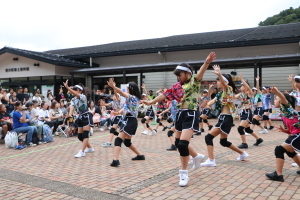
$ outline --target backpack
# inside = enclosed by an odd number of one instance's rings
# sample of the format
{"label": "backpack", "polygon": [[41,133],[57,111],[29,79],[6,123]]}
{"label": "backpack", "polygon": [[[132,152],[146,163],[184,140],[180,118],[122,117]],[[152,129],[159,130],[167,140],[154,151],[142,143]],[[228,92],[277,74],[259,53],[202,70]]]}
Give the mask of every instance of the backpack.
{"label": "backpack", "polygon": [[8,131],[5,137],[5,142],[6,148],[14,148],[18,146],[18,134],[15,132],[10,132]]}
{"label": "backpack", "polygon": [[43,136],[43,142],[48,142],[46,143],[51,142],[53,141],[52,133],[52,129],[47,125],[43,125],[43,130],[42,128],[43,132],[42,130]]}

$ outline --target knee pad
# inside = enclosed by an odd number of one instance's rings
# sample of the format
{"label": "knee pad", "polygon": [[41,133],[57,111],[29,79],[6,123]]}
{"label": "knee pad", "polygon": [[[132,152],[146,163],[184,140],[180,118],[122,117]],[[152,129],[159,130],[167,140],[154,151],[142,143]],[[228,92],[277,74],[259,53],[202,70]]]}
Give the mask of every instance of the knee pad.
{"label": "knee pad", "polygon": [[220,144],[224,147],[230,147],[232,143],[228,141],[227,142],[227,138],[223,138],[225,139],[220,139]]}
{"label": "knee pad", "polygon": [[180,138],[175,138],[175,145],[178,149],[178,144],[180,140]]}
{"label": "knee pad", "polygon": [[203,119],[204,118],[199,117],[199,123],[202,123]]}
{"label": "knee pad", "polygon": [[171,130],[169,130],[167,134],[169,136],[167,137],[172,137],[174,132]]}
{"label": "knee pad", "polygon": [[297,154],[294,150],[294,152],[290,152],[286,151],[286,153],[290,158],[294,158]]}
{"label": "knee pad", "polygon": [[144,118],[143,119],[142,117],[141,122],[143,125],[146,121],[146,119]]}
{"label": "knee pad", "polygon": [[213,146],[213,142],[214,136],[210,134],[207,134],[205,137],[205,141],[207,145]]}
{"label": "knee pad", "polygon": [[78,139],[81,141],[83,141],[83,137],[82,134],[78,134]]}
{"label": "knee pad", "polygon": [[203,119],[204,124],[205,123],[208,123],[208,120],[207,119]]}
{"label": "knee pad", "polygon": [[245,128],[245,131],[250,134],[254,133],[253,132],[253,131],[250,127],[246,127],[248,128]]}
{"label": "knee pad", "polygon": [[89,131],[83,131],[82,135],[83,139],[88,138],[89,138]]}
{"label": "knee pad", "polygon": [[132,139],[126,139],[124,140],[124,144],[126,147],[130,147],[132,145],[131,140]]}
{"label": "knee pad", "polygon": [[118,136],[119,132],[115,131],[113,134],[116,136]]}
{"label": "knee pad", "polygon": [[268,116],[267,115],[263,115],[262,119],[263,117],[263,120],[268,120]]}
{"label": "knee pad", "polygon": [[112,133],[115,134],[113,133],[117,130],[116,129],[112,127],[110,130],[110,133]]}
{"label": "knee pad", "polygon": [[284,160],[284,153],[286,150],[281,146],[276,146],[275,149],[275,153],[274,151],[276,158],[279,158]]}
{"label": "knee pad", "polygon": [[148,123],[146,123],[146,127],[149,128],[150,127]]}
{"label": "knee pad", "polygon": [[167,121],[168,123],[172,123],[174,121],[170,118],[168,118]]}
{"label": "knee pad", "polygon": [[244,129],[246,129],[244,127],[240,126],[237,128],[240,135],[245,135]]}
{"label": "knee pad", "polygon": [[260,122],[254,118],[253,117],[252,123],[255,125],[260,125]]}
{"label": "knee pad", "polygon": [[178,144],[178,151],[180,152],[180,156],[189,156],[189,148],[188,150],[189,141],[184,140],[180,140]]}
{"label": "knee pad", "polygon": [[120,138],[118,136],[115,140],[115,144],[114,145],[116,146],[120,146],[121,147],[123,140]]}
{"label": "knee pad", "polygon": [[157,123],[160,123],[160,119],[158,117],[156,120]]}

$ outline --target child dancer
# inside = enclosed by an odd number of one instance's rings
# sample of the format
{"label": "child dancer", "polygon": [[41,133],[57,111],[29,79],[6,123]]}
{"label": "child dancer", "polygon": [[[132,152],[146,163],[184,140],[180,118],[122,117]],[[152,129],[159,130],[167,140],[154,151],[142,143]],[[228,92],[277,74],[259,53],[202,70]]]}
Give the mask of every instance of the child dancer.
{"label": "child dancer", "polygon": [[116,137],[115,141],[114,154],[114,158],[111,164],[109,164],[113,167],[116,167],[120,165],[119,158],[122,143],[124,142],[124,145],[129,148],[135,153],[138,155],[131,160],[145,160],[145,156],[141,154],[139,150],[131,143],[131,139],[133,135],[135,135],[138,126],[138,122],[137,119],[139,102],[141,98],[141,94],[136,83],[132,82],[129,82],[127,88],[127,92],[123,92],[120,88],[116,87],[116,83],[115,83],[113,78],[110,78],[108,82],[107,82],[110,87],[112,87],[115,93],[118,93],[124,97],[125,97],[125,102],[123,106],[123,110],[122,121],[120,127],[120,131],[118,137]]}
{"label": "child dancer", "polygon": [[177,77],[180,82],[181,83],[173,85],[171,89],[168,90],[150,102],[151,104],[162,100],[163,99],[168,98],[168,100],[176,100],[181,103],[178,104],[179,110],[176,116],[175,126],[176,132],[175,140],[175,144],[180,154],[181,166],[181,170],[179,170],[179,186],[187,186],[189,178],[187,169],[189,160],[189,155],[192,155],[194,164],[193,168],[195,169],[199,167],[200,162],[204,159],[204,156],[195,152],[193,148],[189,145],[191,138],[194,132],[199,130],[199,119],[198,100],[200,88],[201,81],[205,72],[212,61],[216,59],[216,54],[213,52],[211,52],[206,59],[205,63],[201,67],[197,74],[193,75],[193,71],[190,65],[185,63],[178,65],[174,71],[174,73]]}
{"label": "child dancer", "polygon": [[79,116],[75,123],[78,127],[78,138],[82,143],[82,147],[80,151],[74,156],[77,158],[86,156],[85,155],[85,153],[94,152],[94,147],[93,149],[89,142],[89,137],[90,127],[93,127],[93,118],[92,113],[89,112],[88,108],[87,99],[84,93],[84,86],[81,84],[76,85],[72,88],[71,89],[68,85],[68,80],[65,80],[67,81],[63,83],[65,87],[70,93],[74,95],[74,97],[71,101],[71,104],[69,113],[66,117],[72,117],[75,109]]}
{"label": "child dancer", "polygon": [[[287,129],[284,129],[281,125],[277,127],[280,132],[283,132],[289,135],[285,142],[280,145],[275,147],[276,165],[276,170],[272,173],[266,173],[265,175],[271,180],[283,182],[284,181],[282,173],[284,162],[284,152],[291,158],[300,166],[300,158],[295,151],[300,151],[300,124],[298,118],[298,113],[294,110],[295,106],[295,98],[287,94],[283,94],[274,86],[271,91],[276,94],[276,99],[274,103],[276,108],[280,108],[282,115],[282,119]],[[300,170],[296,172],[300,175]]]}
{"label": "child dancer", "polygon": [[242,82],[242,85],[240,89],[241,92],[234,97],[241,100],[241,105],[240,109],[242,109],[242,111],[240,114],[240,120],[241,120],[240,124],[238,128],[238,131],[240,135],[242,140],[242,144],[237,147],[241,149],[244,148],[248,148],[248,143],[247,145],[246,139],[245,132],[249,133],[254,137],[255,137],[257,141],[255,144],[259,144],[264,141],[256,135],[250,127],[250,125],[252,122],[252,109],[253,105],[251,101],[252,97],[252,91],[247,82],[243,79],[242,74],[240,74],[240,78]]}
{"label": "child dancer", "polygon": [[220,135],[220,144],[225,147],[227,147],[239,153],[238,161],[242,161],[246,159],[249,155],[245,152],[242,151],[237,147],[227,140],[228,135],[230,132],[233,122],[233,117],[232,115],[235,111],[235,106],[233,103],[234,94],[233,94],[236,89],[235,85],[230,74],[222,74],[219,66],[215,65],[213,66],[214,70],[213,73],[218,76],[217,81],[218,88],[223,88],[223,92],[219,92],[216,96],[214,100],[212,100],[207,104],[211,106],[214,103],[216,103],[216,109],[221,111],[219,117],[218,122],[212,130],[205,137],[205,141],[207,145],[208,155],[208,159],[203,163],[201,163],[201,166],[212,167],[216,166],[214,155],[214,151],[213,140],[216,136]]}

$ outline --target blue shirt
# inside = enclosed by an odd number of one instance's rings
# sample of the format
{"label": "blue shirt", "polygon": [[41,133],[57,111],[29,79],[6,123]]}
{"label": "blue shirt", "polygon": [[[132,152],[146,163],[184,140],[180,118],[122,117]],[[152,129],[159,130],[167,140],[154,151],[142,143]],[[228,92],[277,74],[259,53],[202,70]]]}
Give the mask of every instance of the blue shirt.
{"label": "blue shirt", "polygon": [[[13,129],[21,127],[26,127],[29,125],[26,123],[21,123],[20,120],[21,116],[22,118],[22,114],[20,112],[16,111],[14,111],[13,114]],[[28,117],[26,114],[26,119],[28,119]]]}

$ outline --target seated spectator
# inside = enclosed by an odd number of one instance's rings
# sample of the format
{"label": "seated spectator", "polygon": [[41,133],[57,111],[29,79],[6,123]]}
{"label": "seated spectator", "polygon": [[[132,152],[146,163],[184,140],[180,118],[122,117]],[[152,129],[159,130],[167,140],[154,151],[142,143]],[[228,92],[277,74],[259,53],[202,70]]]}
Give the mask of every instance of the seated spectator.
{"label": "seated spectator", "polygon": [[28,125],[29,119],[25,112],[25,108],[23,106],[21,101],[15,103],[15,110],[13,113],[13,131],[15,131],[17,133],[27,133],[26,142],[27,145],[31,146],[35,146],[37,144],[33,144],[32,141],[33,133],[36,132],[37,132],[37,128],[34,126],[30,126]]}
{"label": "seated spectator", "polygon": [[[54,129],[54,125],[55,127],[55,131],[58,126],[55,122],[50,119],[50,115],[48,109],[47,111],[48,105],[44,100],[41,104],[41,108],[38,113],[39,117],[38,118],[38,125],[42,125],[46,124],[51,128],[52,128],[53,131]],[[54,134],[54,131],[53,132]]]}
{"label": "seated spectator", "polygon": [[[29,121],[29,125],[31,126],[35,126],[37,129],[37,135],[40,140],[41,140],[42,132],[42,125],[38,125],[38,111],[35,110],[33,106],[34,104],[34,103],[29,101],[24,105],[29,109],[26,112],[27,116],[28,114]],[[35,103],[36,105],[37,103],[34,99]]]}
{"label": "seated spectator", "polygon": [[38,105],[41,105],[42,101],[41,96],[40,98],[40,93],[37,91],[36,91],[34,96],[32,97],[32,101],[33,100],[37,101]]}
{"label": "seated spectator", "polygon": [[61,99],[59,103],[59,109],[65,116],[67,113],[67,111],[65,106],[64,103],[65,100]]}
{"label": "seated spectator", "polygon": [[9,100],[9,111],[7,112],[12,113],[10,112],[14,111],[14,109],[16,102],[18,102],[19,101],[17,97],[17,94],[14,90],[13,93],[10,95]]}
{"label": "seated spectator", "polygon": [[4,140],[5,136],[8,133],[6,132],[12,130],[12,121],[11,117],[7,111],[6,105],[2,104],[0,106],[0,126],[2,129],[2,133],[1,140]]}
{"label": "seated spectator", "polygon": [[100,120],[101,121],[100,124],[99,130],[102,131],[104,131],[110,127],[111,125],[112,119],[111,121],[110,114],[108,114],[105,106],[101,106],[101,112],[102,114]]}
{"label": "seated spectator", "polygon": [[56,134],[54,135],[59,135],[59,134],[54,132],[56,132],[58,126],[62,124],[63,124],[63,120],[64,116],[63,114],[59,109],[60,104],[56,101],[52,101],[51,106],[49,112],[49,116],[51,120],[52,121],[54,122],[54,126],[53,133],[54,133]]}

